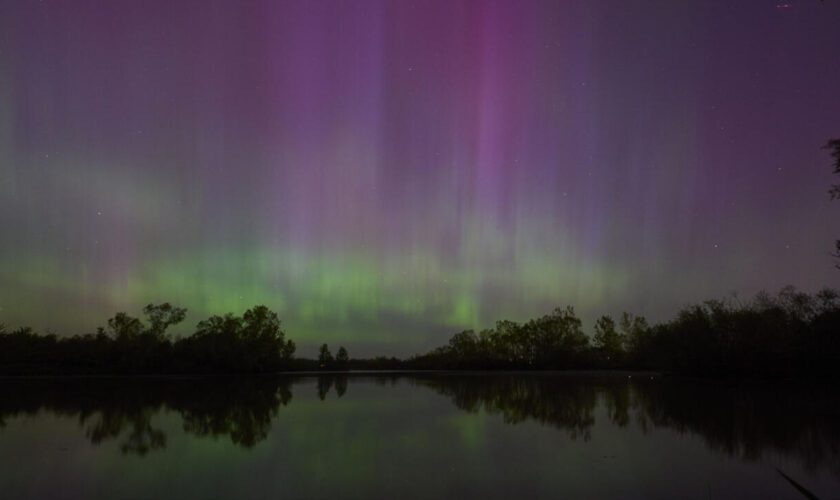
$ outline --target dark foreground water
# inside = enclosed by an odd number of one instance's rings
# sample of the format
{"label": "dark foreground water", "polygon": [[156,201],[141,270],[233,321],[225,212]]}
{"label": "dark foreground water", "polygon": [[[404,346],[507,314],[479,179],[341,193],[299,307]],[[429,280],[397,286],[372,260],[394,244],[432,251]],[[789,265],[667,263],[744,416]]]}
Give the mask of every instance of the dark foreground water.
{"label": "dark foreground water", "polygon": [[670,379],[638,375],[502,374],[440,375],[360,375],[233,379],[146,379],[0,380],[0,498],[440,498],[806,498],[782,473],[821,498],[840,498],[840,398],[828,388],[802,384],[741,384]]}

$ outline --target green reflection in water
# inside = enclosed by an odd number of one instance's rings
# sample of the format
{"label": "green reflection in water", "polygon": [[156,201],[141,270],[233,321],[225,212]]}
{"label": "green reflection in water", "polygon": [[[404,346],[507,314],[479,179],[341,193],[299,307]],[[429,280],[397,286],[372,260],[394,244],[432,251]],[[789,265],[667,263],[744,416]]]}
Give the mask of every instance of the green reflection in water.
{"label": "green reflection in water", "polygon": [[301,497],[440,496],[553,496],[561,492],[573,496],[690,496],[714,492],[714,496],[799,495],[774,470],[778,467],[817,493],[830,497],[840,491],[840,403],[830,388],[799,384],[740,384],[623,376],[524,374],[364,376],[350,374],[301,377],[138,379],[1,380],[0,385],[0,457],[17,457],[0,470],[5,497],[81,496],[93,485],[107,497],[130,498],[187,495],[207,497],[284,495]]}

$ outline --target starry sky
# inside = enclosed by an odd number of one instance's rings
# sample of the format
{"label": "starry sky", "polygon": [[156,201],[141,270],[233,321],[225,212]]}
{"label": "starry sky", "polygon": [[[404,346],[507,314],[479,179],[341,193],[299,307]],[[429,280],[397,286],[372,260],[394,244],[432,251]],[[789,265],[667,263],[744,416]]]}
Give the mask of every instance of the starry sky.
{"label": "starry sky", "polygon": [[737,292],[742,296],[791,284],[808,291],[840,283],[830,253],[840,228],[827,192],[833,176],[824,142],[840,135],[840,1],[744,1],[382,0],[254,1],[0,0],[0,322],[69,334],[91,332],[118,309],[138,314],[145,303],[169,301],[190,309],[182,334],[209,314],[238,312],[260,302],[276,310],[304,356],[322,342],[347,345],[353,355],[408,355],[445,342],[456,330],[489,327],[497,318],[524,320],[570,303],[590,327],[595,316],[629,310],[662,321],[690,302]]}

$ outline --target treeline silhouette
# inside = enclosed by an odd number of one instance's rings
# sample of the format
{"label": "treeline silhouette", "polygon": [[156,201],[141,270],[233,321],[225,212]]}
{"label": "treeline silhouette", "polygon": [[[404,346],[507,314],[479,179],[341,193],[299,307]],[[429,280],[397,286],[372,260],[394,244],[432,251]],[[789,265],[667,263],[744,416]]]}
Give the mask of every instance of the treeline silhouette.
{"label": "treeline silhouette", "polygon": [[552,313],[524,322],[498,321],[494,328],[479,331],[468,330],[455,334],[446,345],[403,361],[396,358],[351,359],[343,346],[334,357],[326,343],[320,347],[318,359],[295,359],[295,342],[287,340],[277,314],[264,306],[256,306],[239,315],[214,316],[199,322],[193,335],[173,340],[166,335],[168,328],[185,320],[186,310],[166,303],[144,307],[145,321],[119,312],[94,334],[69,337],[35,333],[29,327],[8,331],[0,325],[0,374],[64,374],[68,373],[151,374],[262,373],[295,370],[305,371],[384,370],[511,370],[600,369],[651,370],[687,375],[724,376],[835,376],[840,362],[840,293],[828,288],[811,295],[787,286],[774,296],[762,292],[746,302],[735,298],[708,301],[682,309],[673,320],[651,325],[642,317],[623,312],[617,321],[608,315],[597,318],[592,337],[583,332],[583,324],[571,307],[555,309]]}
{"label": "treeline silhouette", "polygon": [[830,288],[811,295],[786,286],[775,297],[763,292],[747,302],[736,299],[713,300],[684,308],[670,321],[650,326],[643,317],[625,313],[616,322],[611,316],[603,316],[596,321],[592,338],[584,334],[581,321],[572,308],[556,309],[550,314],[522,323],[499,321],[494,328],[480,331],[467,330],[454,335],[446,345],[407,361],[409,367],[427,369],[633,369],[652,370],[689,375],[744,376],[836,375],[840,360],[840,294]]}
{"label": "treeline silhouette", "polygon": [[337,352],[337,354],[334,358],[327,344],[325,343],[319,348],[318,367],[320,369],[337,370],[349,370],[349,354],[345,347],[341,346]]}
{"label": "treeline silhouette", "polygon": [[173,340],[166,336],[167,328],[184,320],[187,310],[165,303],[158,305],[148,305],[144,308],[145,322],[122,312],[109,319],[106,328],[99,328],[96,334],[81,335],[64,338],[51,334],[41,335],[26,327],[7,332],[0,324],[0,373],[9,374],[118,373],[122,374],[175,373],[265,373],[295,368],[294,359],[295,343],[286,339],[277,314],[264,306],[255,306],[240,316],[229,314],[211,317],[199,322],[194,333],[187,337]]}

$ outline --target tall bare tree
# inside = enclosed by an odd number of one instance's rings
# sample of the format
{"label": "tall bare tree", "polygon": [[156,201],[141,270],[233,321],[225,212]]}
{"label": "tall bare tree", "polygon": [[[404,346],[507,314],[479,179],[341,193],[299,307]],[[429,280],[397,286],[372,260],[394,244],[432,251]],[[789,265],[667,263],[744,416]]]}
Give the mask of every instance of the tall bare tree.
{"label": "tall bare tree", "polygon": [[[834,169],[833,173],[840,174],[840,139],[830,139],[823,148],[829,150],[831,155],[834,160],[833,163]],[[830,196],[832,200],[840,199],[840,184],[833,184],[829,191]],[[836,240],[835,245],[835,251],[834,256],[840,259],[840,240]],[[840,262],[835,266],[840,270]]]}

